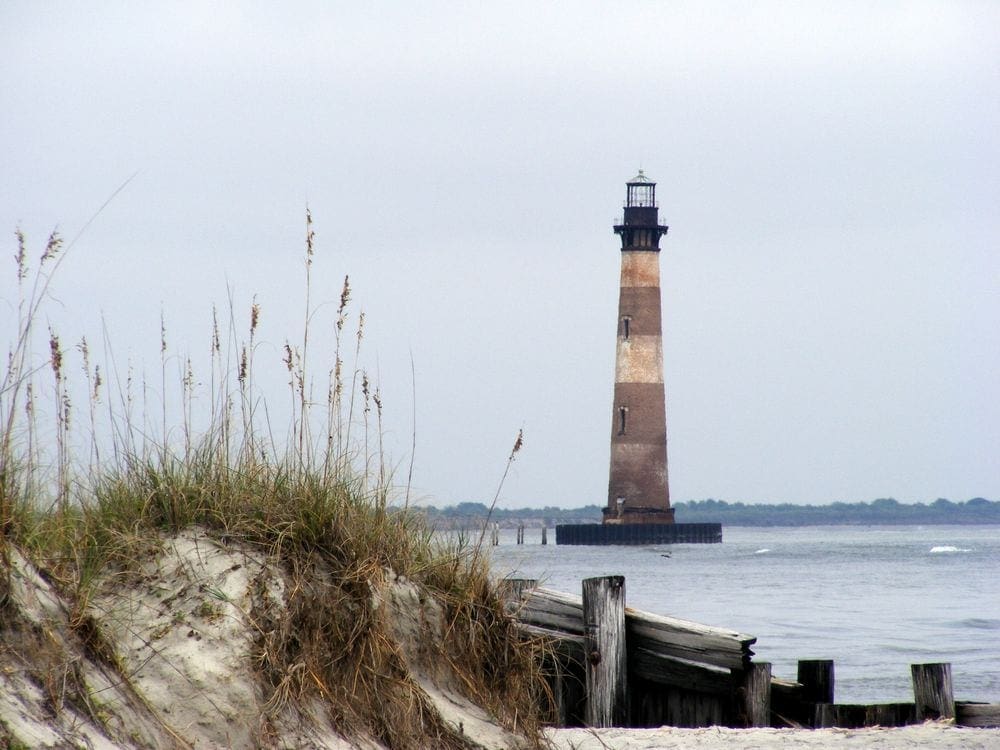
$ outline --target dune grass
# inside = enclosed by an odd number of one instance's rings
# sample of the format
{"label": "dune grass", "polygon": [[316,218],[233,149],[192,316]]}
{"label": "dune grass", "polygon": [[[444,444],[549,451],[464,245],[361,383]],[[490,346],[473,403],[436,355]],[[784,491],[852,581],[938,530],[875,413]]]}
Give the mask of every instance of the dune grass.
{"label": "dune grass", "polygon": [[[195,526],[222,542],[248,545],[271,557],[295,583],[281,612],[250,613],[259,634],[253,655],[270,711],[306,698],[325,700],[340,732],[363,732],[391,747],[466,747],[467,739],[443,723],[405,673],[403,662],[376,610],[371,593],[394,573],[423,586],[446,612],[447,658],[465,692],[509,728],[536,743],[546,695],[537,652],[541,645],[521,637],[505,613],[478,542],[439,542],[408,503],[409,489],[396,489],[381,446],[382,398],[360,363],[365,316],[359,313],[354,334],[346,332],[352,288],[345,277],[332,327],[332,361],[323,365],[322,400],[313,396],[320,387],[313,375],[311,272],[316,246],[312,217],[307,211],[302,331],[295,341],[286,340],[279,363],[287,376],[291,423],[278,441],[266,417],[266,399],[257,390],[257,341],[263,310],[253,301],[244,335],[238,336],[232,299],[228,326],[221,326],[213,308],[210,370],[199,402],[192,360],[169,351],[165,323],[160,324],[161,389],[167,393],[167,359],[183,361],[175,415],[168,412],[166,395],[156,416],[140,409],[132,371],[109,390],[107,372],[120,372],[115,362],[96,363],[86,339],[68,350],[55,330],[36,330],[65,249],[58,233],[50,235],[32,271],[26,237],[16,232],[16,325],[0,390],[0,610],[5,606],[10,581],[9,545],[14,545],[47,572],[74,606],[74,622],[84,637],[113,661],[113,644],[103,644],[87,609],[91,597],[108,575],[128,573],[166,536]],[[71,383],[69,357],[75,351],[86,378]],[[195,402],[211,404],[208,414],[196,413]],[[325,585],[315,585],[321,568]],[[520,447],[520,434],[507,464]]]}

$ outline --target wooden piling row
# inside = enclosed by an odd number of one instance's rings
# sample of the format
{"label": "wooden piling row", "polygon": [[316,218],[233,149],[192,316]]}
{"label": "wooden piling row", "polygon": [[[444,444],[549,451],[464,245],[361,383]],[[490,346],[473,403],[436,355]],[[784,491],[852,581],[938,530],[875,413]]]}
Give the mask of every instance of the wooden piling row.
{"label": "wooden piling row", "polygon": [[[525,542],[525,526],[523,522],[518,524],[516,532],[516,545],[523,545]],[[491,531],[491,544],[496,547],[499,543],[499,524],[494,524]],[[541,545],[547,545],[547,529],[544,525],[541,529]]]}

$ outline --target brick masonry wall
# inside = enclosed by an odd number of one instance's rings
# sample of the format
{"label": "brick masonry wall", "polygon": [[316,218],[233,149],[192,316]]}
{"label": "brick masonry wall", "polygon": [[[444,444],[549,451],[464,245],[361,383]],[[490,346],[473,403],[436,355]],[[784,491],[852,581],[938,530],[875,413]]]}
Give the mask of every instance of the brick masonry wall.
{"label": "brick masonry wall", "polygon": [[673,515],[670,509],[667,470],[665,402],[663,375],[662,325],[659,281],[659,250],[622,250],[622,257],[616,356],[616,371],[611,426],[611,458],[608,501],[605,523],[672,522]]}

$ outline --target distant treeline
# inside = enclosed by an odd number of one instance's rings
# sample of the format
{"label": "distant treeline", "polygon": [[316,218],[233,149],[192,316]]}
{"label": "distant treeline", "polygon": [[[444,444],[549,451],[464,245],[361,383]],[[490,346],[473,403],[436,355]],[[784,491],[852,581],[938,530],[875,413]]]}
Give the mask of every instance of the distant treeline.
{"label": "distant treeline", "polygon": [[677,504],[675,517],[677,521],[694,523],[714,521],[726,525],[769,526],[834,525],[838,524],[859,525],[976,524],[1000,524],[1000,502],[993,502],[983,498],[976,498],[963,502],[955,502],[942,498],[929,503],[901,503],[890,497],[867,502],[849,503],[839,502],[821,506],[785,504],[772,505],[735,503],[713,500],[693,501]]}
{"label": "distant treeline", "polygon": [[[827,505],[759,504],[731,503],[714,499],[681,502],[674,505],[676,521],[686,523],[714,522],[735,526],[875,525],[963,524],[1000,524],[1000,502],[979,498],[956,502],[941,498],[929,503],[902,503],[890,497],[867,502],[848,503],[840,502]],[[589,505],[570,509],[553,507],[512,509],[494,508],[490,520],[504,526],[515,526],[521,523],[530,526],[601,522],[601,506]],[[479,525],[487,516],[490,510],[484,503],[466,502],[440,509],[430,506],[423,508],[433,525],[454,527]]]}

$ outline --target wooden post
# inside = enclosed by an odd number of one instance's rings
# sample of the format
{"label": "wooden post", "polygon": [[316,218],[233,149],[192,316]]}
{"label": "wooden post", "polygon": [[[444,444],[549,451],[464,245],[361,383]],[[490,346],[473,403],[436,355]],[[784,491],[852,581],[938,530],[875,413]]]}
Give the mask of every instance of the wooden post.
{"label": "wooden post", "polygon": [[802,699],[807,702],[816,704],[825,703],[834,703],[834,662],[830,660],[799,660],[796,681],[803,685]]}
{"label": "wooden post", "polygon": [[772,664],[765,662],[753,662],[745,670],[743,685],[744,697],[744,710],[748,727],[771,727],[771,678]]}
{"label": "wooden post", "polygon": [[547,545],[547,527],[543,525],[542,529],[541,538],[541,544],[543,545]]}
{"label": "wooden post", "polygon": [[624,726],[627,718],[627,674],[625,616],[625,580],[622,575],[584,579],[582,583],[582,594],[585,647],[587,701],[585,719],[587,725],[593,727]]}
{"label": "wooden post", "polygon": [[916,709],[916,717],[918,721],[930,719],[955,719],[955,705],[952,680],[951,667],[950,663],[933,663],[929,664],[911,664],[911,671]]}

